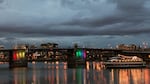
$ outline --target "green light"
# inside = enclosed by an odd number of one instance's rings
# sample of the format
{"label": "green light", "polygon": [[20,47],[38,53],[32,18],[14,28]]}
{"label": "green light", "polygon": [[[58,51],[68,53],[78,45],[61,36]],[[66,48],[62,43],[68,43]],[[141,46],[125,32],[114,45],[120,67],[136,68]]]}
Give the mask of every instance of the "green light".
{"label": "green light", "polygon": [[82,53],[80,50],[78,53],[78,54],[81,58]]}
{"label": "green light", "polygon": [[82,57],[82,51],[81,50],[77,50],[76,53],[76,57]]}

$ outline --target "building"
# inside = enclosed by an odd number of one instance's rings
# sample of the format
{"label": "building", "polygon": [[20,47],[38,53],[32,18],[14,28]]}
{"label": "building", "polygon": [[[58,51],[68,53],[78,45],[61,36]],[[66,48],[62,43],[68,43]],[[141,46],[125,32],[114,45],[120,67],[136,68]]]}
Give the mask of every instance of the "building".
{"label": "building", "polygon": [[16,44],[18,45],[14,45],[13,49],[27,49],[27,48],[26,44]]}
{"label": "building", "polygon": [[4,49],[4,46],[2,45],[0,45],[0,49]]}
{"label": "building", "polygon": [[138,48],[135,44],[125,45],[126,44],[121,44],[117,46],[117,49],[128,50],[137,50]]}
{"label": "building", "polygon": [[43,43],[45,44],[41,44],[40,47],[43,48],[58,48],[58,44],[56,43]]}

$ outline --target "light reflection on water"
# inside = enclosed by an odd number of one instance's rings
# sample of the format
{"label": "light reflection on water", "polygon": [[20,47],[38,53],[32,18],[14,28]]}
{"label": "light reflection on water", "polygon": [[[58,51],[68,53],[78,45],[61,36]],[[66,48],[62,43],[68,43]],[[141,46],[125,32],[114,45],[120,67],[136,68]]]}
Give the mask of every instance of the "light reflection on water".
{"label": "light reflection on water", "polygon": [[48,63],[39,63],[41,62],[33,64],[31,63],[28,64],[28,68],[18,68],[10,69],[8,68],[8,64],[1,64],[0,67],[0,84],[150,84],[150,79],[149,81],[150,75],[150,69],[146,68],[140,69],[103,69],[101,63],[102,62],[87,62],[87,64],[86,68],[67,68],[67,63],[65,62],[60,62],[54,63],[56,62]]}

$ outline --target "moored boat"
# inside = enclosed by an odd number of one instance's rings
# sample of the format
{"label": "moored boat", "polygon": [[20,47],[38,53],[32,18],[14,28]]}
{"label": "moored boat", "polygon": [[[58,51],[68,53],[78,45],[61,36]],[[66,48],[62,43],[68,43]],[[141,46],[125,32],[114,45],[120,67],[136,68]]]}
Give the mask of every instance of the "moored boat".
{"label": "moored boat", "polygon": [[109,60],[103,63],[104,64],[106,68],[139,68],[146,67],[146,62],[145,62],[140,58],[136,56],[115,56],[117,57],[113,57],[109,59]]}

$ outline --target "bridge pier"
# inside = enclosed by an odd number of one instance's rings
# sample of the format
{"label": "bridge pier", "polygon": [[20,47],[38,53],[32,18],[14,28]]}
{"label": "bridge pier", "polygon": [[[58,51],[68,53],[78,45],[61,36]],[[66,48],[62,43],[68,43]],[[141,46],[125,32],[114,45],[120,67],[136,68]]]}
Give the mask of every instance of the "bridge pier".
{"label": "bridge pier", "polygon": [[[86,60],[85,60],[83,52],[81,52],[78,50],[74,49],[70,49],[69,51],[68,49],[68,57],[67,62],[68,68],[75,68],[82,67],[82,68],[86,66]],[[83,50],[81,49],[80,49],[81,51]],[[78,55],[79,55],[79,56],[78,57]]]}
{"label": "bridge pier", "polygon": [[28,63],[27,58],[25,54],[25,50],[21,49],[16,49],[18,50],[9,50],[9,68],[22,67],[27,67],[28,65]]}

